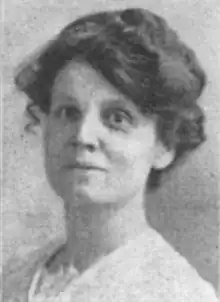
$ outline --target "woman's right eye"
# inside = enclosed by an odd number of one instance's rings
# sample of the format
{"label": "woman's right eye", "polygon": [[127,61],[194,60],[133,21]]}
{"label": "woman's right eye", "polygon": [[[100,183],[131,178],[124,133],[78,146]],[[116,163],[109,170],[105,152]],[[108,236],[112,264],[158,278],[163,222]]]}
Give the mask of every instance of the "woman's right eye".
{"label": "woman's right eye", "polygon": [[78,120],[80,116],[80,112],[76,107],[72,106],[64,106],[66,107],[59,108],[55,113],[56,117],[63,121],[67,121],[72,122]]}

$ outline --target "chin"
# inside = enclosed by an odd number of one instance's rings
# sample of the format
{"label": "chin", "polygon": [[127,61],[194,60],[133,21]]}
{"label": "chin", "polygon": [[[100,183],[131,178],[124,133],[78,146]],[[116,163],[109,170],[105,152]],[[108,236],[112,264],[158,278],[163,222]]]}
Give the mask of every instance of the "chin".
{"label": "chin", "polygon": [[75,205],[78,206],[88,204],[101,204],[99,205],[104,204],[115,203],[113,198],[110,198],[109,194],[106,194],[107,190],[103,191],[103,192],[99,190],[94,190],[94,187],[84,186],[79,186],[76,188],[74,188],[74,190],[71,195],[74,197],[70,198],[73,200]]}

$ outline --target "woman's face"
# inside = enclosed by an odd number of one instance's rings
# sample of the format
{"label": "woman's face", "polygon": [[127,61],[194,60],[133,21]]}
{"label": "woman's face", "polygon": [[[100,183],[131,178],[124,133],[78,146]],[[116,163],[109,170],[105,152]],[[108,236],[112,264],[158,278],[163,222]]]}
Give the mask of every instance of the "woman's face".
{"label": "woman's face", "polygon": [[113,87],[96,71],[86,64],[77,62],[71,62],[56,77],[51,93],[51,110],[45,121],[43,128],[44,134],[45,167],[49,182],[58,195],[73,206],[78,206],[84,203],[113,203],[129,201],[136,196],[144,193],[147,178],[154,162],[157,151],[157,143],[154,118],[145,118],[132,102]]}

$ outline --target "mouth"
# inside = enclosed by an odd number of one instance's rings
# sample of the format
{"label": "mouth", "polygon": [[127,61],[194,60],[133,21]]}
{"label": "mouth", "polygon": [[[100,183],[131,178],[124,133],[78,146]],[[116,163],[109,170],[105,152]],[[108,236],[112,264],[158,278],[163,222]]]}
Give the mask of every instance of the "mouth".
{"label": "mouth", "polygon": [[75,164],[66,165],[65,168],[69,169],[73,169],[88,170],[107,171],[104,168],[97,166],[93,164],[81,163],[73,163]]}

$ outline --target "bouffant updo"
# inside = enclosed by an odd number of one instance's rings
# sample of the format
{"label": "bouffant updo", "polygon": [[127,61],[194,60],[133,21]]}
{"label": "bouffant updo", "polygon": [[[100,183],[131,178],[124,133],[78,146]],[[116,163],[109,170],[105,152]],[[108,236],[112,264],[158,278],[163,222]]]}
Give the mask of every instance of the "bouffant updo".
{"label": "bouffant updo", "polygon": [[[134,102],[142,114],[146,115],[153,114],[157,116],[157,127],[158,135],[167,148],[175,149],[175,158],[173,162],[166,170],[172,167],[191,150],[195,149],[205,140],[204,129],[204,114],[196,102],[203,90],[206,80],[205,74],[197,59],[194,51],[185,45],[168,25],[164,19],[149,11],[142,9],[131,8],[124,10],[118,10],[95,13],[81,17],[64,28],[54,39],[50,41],[44,49],[30,61],[20,68],[15,77],[15,82],[18,89],[26,93],[29,98],[26,110],[30,120],[24,129],[28,131],[40,122],[34,112],[36,106],[43,112],[48,114],[50,110],[51,94],[54,79],[59,71],[71,60],[81,60],[87,62],[115,87]],[[148,189],[154,189],[158,187],[163,171],[153,169],[150,174],[148,185]]]}

